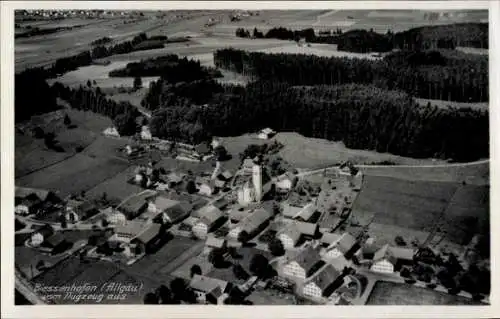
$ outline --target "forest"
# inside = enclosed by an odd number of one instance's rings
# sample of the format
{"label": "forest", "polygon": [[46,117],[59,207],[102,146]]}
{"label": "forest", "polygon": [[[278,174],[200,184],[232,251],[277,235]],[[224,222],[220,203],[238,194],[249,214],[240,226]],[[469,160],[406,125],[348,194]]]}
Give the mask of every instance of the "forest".
{"label": "forest", "polygon": [[[425,107],[418,106],[410,95],[401,92],[384,90],[372,85],[350,84],[333,86],[323,85],[309,87],[303,86],[291,86],[285,83],[258,81],[244,87],[220,86],[219,93],[205,100],[206,104],[200,107],[185,100],[181,103],[162,104],[160,96],[155,105],[149,104],[152,109],[162,109],[156,113],[150,124],[153,135],[194,143],[202,142],[211,136],[234,136],[271,126],[279,131],[294,131],[306,136],[344,142],[347,147],[359,149],[366,149],[419,158],[432,157],[468,161],[488,156],[489,147],[488,112],[469,109],[442,109],[429,105]],[[158,89],[157,94],[164,96],[176,93],[164,86],[165,91]]]}
{"label": "forest", "polygon": [[373,29],[368,30],[356,29],[343,32],[339,29],[333,32],[329,31],[320,31],[317,36],[312,28],[297,30],[293,30],[282,27],[276,27],[272,28],[264,35],[255,28],[252,34],[247,30],[239,27],[236,31],[236,36],[250,38],[259,38],[263,37],[298,41],[302,38],[308,42],[315,43],[337,44],[337,50],[344,51],[362,53],[377,52],[388,52],[395,49],[404,50],[454,49],[458,46],[488,49],[488,39],[489,35],[487,23],[458,23],[445,25],[427,26],[414,28],[405,31],[394,33],[389,29],[385,34],[374,32]]}
{"label": "forest", "polygon": [[[342,57],[322,57],[311,55],[287,54],[271,54],[259,52],[250,52],[229,48],[214,51],[214,62],[217,67],[234,71],[246,75],[254,76],[262,80],[284,82],[294,85],[319,85],[323,84],[334,85],[351,83],[372,84],[383,89],[404,91],[416,97],[461,102],[487,102],[489,99],[488,56],[473,55],[447,50],[425,51],[423,55],[414,51],[401,51],[388,54],[383,60],[373,60]],[[406,57],[412,57],[411,63],[406,62]],[[434,57],[428,60],[428,56]]]}
{"label": "forest", "polygon": [[212,68],[208,68],[201,65],[199,61],[185,58],[179,58],[175,53],[163,56],[144,60],[137,62],[128,63],[125,68],[114,70],[109,73],[109,77],[132,77],[155,76],[160,76],[172,83],[184,81],[191,81],[222,76],[220,72]]}

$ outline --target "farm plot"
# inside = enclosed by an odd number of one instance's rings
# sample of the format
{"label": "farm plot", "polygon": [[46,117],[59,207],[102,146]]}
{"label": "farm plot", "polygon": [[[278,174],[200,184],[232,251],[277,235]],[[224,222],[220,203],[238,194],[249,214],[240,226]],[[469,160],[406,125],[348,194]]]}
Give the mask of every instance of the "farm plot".
{"label": "farm plot", "polygon": [[490,220],[489,216],[490,214],[489,186],[462,185],[457,191],[451,200],[444,214],[444,219],[441,227],[447,235],[446,236],[453,242],[461,244],[467,244],[471,237],[478,233],[483,234],[488,234],[490,230]]}
{"label": "farm plot", "polygon": [[58,152],[45,149],[45,147],[34,141],[30,147],[24,147],[20,148],[16,147],[15,152],[15,179],[19,178],[38,170],[63,161],[71,156],[71,153],[63,152]]}
{"label": "farm plot", "polygon": [[483,163],[464,165],[455,165],[446,167],[440,166],[434,167],[430,166],[420,167],[400,167],[396,166],[386,167],[363,167],[362,170],[364,175],[393,177],[398,178],[417,181],[455,182],[460,183],[464,181],[468,184],[479,185],[489,185],[490,181],[490,175],[489,162],[483,162]]}
{"label": "farm plot", "polygon": [[457,184],[451,183],[413,181],[384,177],[365,176],[362,189],[353,206],[353,216],[360,216],[361,220],[363,214],[375,214],[374,221],[376,223],[391,225],[424,231],[429,230],[442,215],[457,188]]}
{"label": "farm plot", "polygon": [[111,200],[120,202],[132,195],[142,191],[142,187],[128,183],[128,181],[134,174],[135,167],[130,167],[97,185],[91,189],[87,190],[87,197],[95,199],[101,198],[102,194],[106,193],[108,198]]}
{"label": "farm plot", "polygon": [[367,302],[367,305],[482,305],[478,302],[475,302],[470,299],[463,297],[444,293],[428,289],[416,287],[412,285],[378,281],[375,285],[371,293]]}
{"label": "farm plot", "polygon": [[71,194],[86,191],[127,168],[128,164],[116,159],[104,159],[94,158],[81,154],[78,154],[66,160],[31,174],[21,177],[16,181],[19,185],[37,188],[42,188],[59,192],[60,196],[64,197]]}
{"label": "farm plot", "polygon": [[171,273],[193,256],[198,255],[203,248],[204,242],[181,237],[175,237],[164,245],[160,250],[153,254],[147,255],[143,258],[127,268],[127,273],[141,275],[147,277],[154,278],[160,282],[168,281],[171,277]]}

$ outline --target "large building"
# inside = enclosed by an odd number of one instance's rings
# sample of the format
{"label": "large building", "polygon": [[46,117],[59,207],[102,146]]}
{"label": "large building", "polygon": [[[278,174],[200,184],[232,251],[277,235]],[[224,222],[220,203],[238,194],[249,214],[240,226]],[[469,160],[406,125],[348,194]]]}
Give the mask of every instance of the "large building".
{"label": "large building", "polygon": [[228,296],[227,294],[231,288],[231,284],[225,281],[218,279],[200,275],[195,274],[191,280],[189,284],[190,288],[193,290],[197,297],[198,302],[200,303],[223,304],[224,299]]}
{"label": "large building", "polygon": [[264,209],[260,208],[255,210],[238,223],[229,233],[229,236],[235,239],[241,239],[240,236],[243,232],[245,238],[241,241],[243,241],[254,236],[260,231],[267,226],[270,220],[274,216],[270,212]]}
{"label": "large building", "polygon": [[306,248],[301,250],[296,256],[288,261],[285,265],[283,269],[283,274],[287,277],[292,279],[296,281],[303,281],[307,278],[311,276],[320,268],[326,263],[322,260],[317,250],[311,246],[307,246]]}
{"label": "large building", "polygon": [[328,259],[333,259],[337,258],[341,256],[346,256],[352,253],[354,249],[358,248],[356,239],[352,235],[348,233],[343,233],[339,239],[333,242],[327,247],[323,256]]}
{"label": "large building", "polygon": [[305,296],[310,297],[317,299],[324,297],[329,297],[333,292],[337,288],[342,284],[342,277],[340,272],[331,265],[329,264],[322,268],[312,277],[308,283],[304,284],[303,291],[302,291]]}
{"label": "large building", "polygon": [[207,234],[216,226],[218,225],[220,221],[223,221],[224,217],[223,213],[216,207],[212,205],[204,207],[197,211],[195,217],[199,217],[199,221],[193,226],[192,230],[195,235],[199,238],[206,238]]}

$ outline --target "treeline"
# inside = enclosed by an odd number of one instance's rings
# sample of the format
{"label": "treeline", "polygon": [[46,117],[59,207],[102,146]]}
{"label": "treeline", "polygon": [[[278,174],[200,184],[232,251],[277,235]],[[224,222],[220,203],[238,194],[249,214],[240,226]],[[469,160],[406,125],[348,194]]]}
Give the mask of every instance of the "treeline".
{"label": "treeline", "polygon": [[[449,55],[447,51],[428,52],[421,54],[407,51],[391,53],[382,60],[373,60],[342,57],[322,57],[311,55],[285,54],[270,54],[259,52],[250,52],[228,48],[214,51],[214,62],[217,67],[231,70],[246,75],[254,76],[262,80],[284,82],[294,85],[319,85],[323,84],[334,85],[350,83],[373,84],[383,89],[404,91],[417,97],[462,102],[485,102],[489,100],[488,77],[488,57],[453,53]],[[406,61],[410,57],[411,64]]]}
{"label": "treeline", "polygon": [[[152,133],[158,136],[193,143],[201,142],[212,136],[232,136],[258,130],[264,127],[272,127],[280,131],[294,131],[306,136],[344,142],[347,147],[359,149],[366,149],[419,158],[433,157],[467,161],[488,156],[489,147],[488,112],[469,109],[443,109],[433,106],[421,107],[408,95],[400,92],[383,90],[372,85],[362,85],[354,84],[335,86],[293,87],[283,83],[257,81],[244,88],[238,88],[238,94],[216,94],[203,108],[192,104],[170,104],[166,107],[160,104],[161,111],[157,112],[151,122]],[[226,93],[232,90],[229,86],[221,87]]]}
{"label": "treeline", "polygon": [[102,45],[94,47],[91,53],[93,58],[96,59],[107,57],[118,54],[124,54],[136,51],[153,49],[164,48],[164,44],[167,40],[165,36],[150,38],[145,33],[141,33],[136,36],[130,41],[126,41],[110,46],[106,46]]}
{"label": "treeline", "polygon": [[166,81],[173,83],[184,81],[192,81],[211,78],[218,76],[223,76],[220,72],[212,68],[203,67],[198,60],[194,60],[186,58],[187,57],[181,58],[174,54],[143,60],[139,62],[128,63],[125,68],[114,70],[109,73],[109,77],[132,77],[155,76],[160,76]]}
{"label": "treeline", "polygon": [[52,90],[56,96],[68,102],[75,109],[86,111],[91,111],[108,117],[112,119],[119,133],[126,136],[132,135],[137,132],[137,118],[141,115],[137,108],[128,102],[117,102],[106,98],[105,94],[102,93],[99,87],[94,88],[81,86],[75,89],[67,87],[58,82],[57,82],[52,85]]}
{"label": "treeline", "polygon": [[252,37],[249,31],[242,28],[236,29],[236,36],[257,38],[261,37],[300,41],[299,40],[304,38],[307,42],[318,43],[338,44],[338,51],[344,51],[361,53],[372,52],[388,52],[395,49],[408,50],[449,49],[454,49],[458,46],[480,48],[488,48],[488,23],[458,23],[456,24],[418,27],[405,31],[394,33],[389,29],[385,34],[374,32],[373,29],[367,30],[351,30],[343,33],[339,28],[335,32],[327,31],[322,31],[316,36],[314,29],[310,28],[299,30],[293,30],[281,27],[276,27],[271,29],[264,35],[255,28]]}
{"label": "treeline", "polygon": [[34,115],[41,114],[53,111],[59,108],[56,102],[56,97],[54,93],[46,82],[44,72],[38,69],[30,69],[15,75],[15,87],[14,85],[15,96],[14,100],[15,106],[15,123],[30,119]]}
{"label": "treeline", "polygon": [[91,42],[91,45],[102,45],[110,43],[113,41],[111,38],[107,37],[103,37],[101,38],[100,38]]}

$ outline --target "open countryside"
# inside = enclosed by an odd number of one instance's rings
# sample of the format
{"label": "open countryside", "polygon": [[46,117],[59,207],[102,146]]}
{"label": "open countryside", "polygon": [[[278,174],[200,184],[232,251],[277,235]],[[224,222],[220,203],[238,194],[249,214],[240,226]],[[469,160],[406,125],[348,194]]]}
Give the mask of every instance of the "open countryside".
{"label": "open countryside", "polygon": [[[15,241],[16,291],[32,304],[131,304],[344,305],[488,305],[490,290],[490,215],[488,48],[488,10],[437,11],[427,10],[235,10],[193,11],[18,10],[15,21],[15,121]],[[110,282],[123,284],[127,291],[81,297],[49,294],[43,286],[65,287],[86,282],[104,291]]]}

